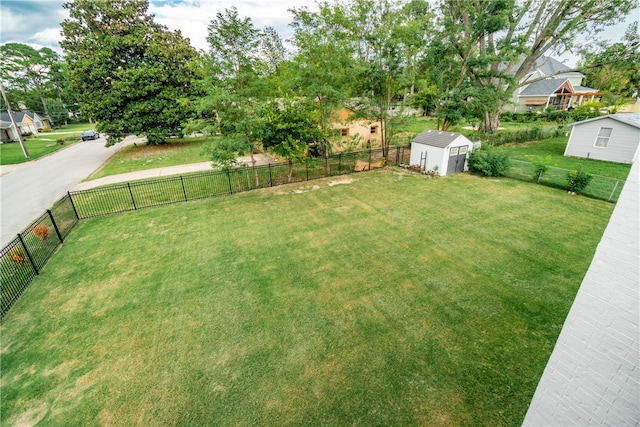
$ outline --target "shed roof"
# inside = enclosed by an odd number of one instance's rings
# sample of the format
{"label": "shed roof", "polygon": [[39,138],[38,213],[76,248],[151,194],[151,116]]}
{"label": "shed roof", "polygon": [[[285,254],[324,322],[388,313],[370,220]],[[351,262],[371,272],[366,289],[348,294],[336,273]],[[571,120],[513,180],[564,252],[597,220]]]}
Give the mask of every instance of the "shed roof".
{"label": "shed roof", "polygon": [[617,121],[640,129],[640,113],[619,113],[617,114],[611,114],[598,117],[577,122],[569,124],[569,126],[573,126],[585,123],[590,122],[596,121],[604,119],[612,119]]}
{"label": "shed roof", "polygon": [[433,146],[441,148],[445,148],[459,137],[461,136],[468,141],[467,138],[458,133],[449,132],[427,129],[422,132],[414,137],[413,142],[425,145]]}

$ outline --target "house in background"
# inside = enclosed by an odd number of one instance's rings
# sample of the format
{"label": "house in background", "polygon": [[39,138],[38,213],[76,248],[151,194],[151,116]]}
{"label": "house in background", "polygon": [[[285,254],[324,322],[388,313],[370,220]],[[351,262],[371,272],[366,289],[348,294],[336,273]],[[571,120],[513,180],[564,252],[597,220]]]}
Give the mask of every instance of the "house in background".
{"label": "house in background", "polygon": [[[38,118],[42,127],[41,119],[36,113],[14,112],[13,115],[16,122],[20,130],[22,135],[26,135],[30,134],[37,135],[38,133],[38,128],[34,119],[34,117]],[[11,118],[7,112],[2,112],[0,115],[0,121],[5,122],[11,123]]]}
{"label": "house in background", "polygon": [[333,116],[332,121],[336,134],[334,146],[334,152],[339,152],[344,150],[348,146],[352,149],[368,148],[379,145],[382,140],[381,136],[382,128],[380,121],[373,121],[365,119],[353,118],[357,111],[353,108],[346,106],[336,111]]}
{"label": "house in background", "polygon": [[52,127],[50,119],[46,117],[41,116],[34,112],[27,111],[23,111],[34,123],[38,131],[43,130],[47,130],[52,129]]}
{"label": "house in background", "polygon": [[421,170],[432,170],[437,172],[442,176],[448,175],[467,170],[466,160],[469,152],[473,150],[474,144],[464,136],[458,133],[433,130],[428,129],[420,133],[413,139],[411,144],[410,165],[418,165]]}
{"label": "house in background", "polygon": [[[602,92],[592,88],[582,86],[582,81],[585,76],[581,73],[573,71],[567,71],[571,68],[550,57],[542,56],[537,60],[532,69],[520,82],[521,86],[514,92],[512,100],[515,113],[522,113],[534,110],[543,109],[551,106],[558,110],[566,110],[588,101],[598,101],[603,96]],[[520,64],[516,64],[512,70],[516,70]]]}
{"label": "house in background", "polygon": [[3,142],[19,141],[19,137],[17,129],[15,127],[7,116],[8,121],[4,121],[4,115],[0,121],[0,142],[5,143]]}
{"label": "house in background", "polygon": [[626,114],[611,114],[570,124],[572,130],[564,155],[572,157],[588,158],[630,164],[637,160],[640,144],[640,113],[628,113]]}

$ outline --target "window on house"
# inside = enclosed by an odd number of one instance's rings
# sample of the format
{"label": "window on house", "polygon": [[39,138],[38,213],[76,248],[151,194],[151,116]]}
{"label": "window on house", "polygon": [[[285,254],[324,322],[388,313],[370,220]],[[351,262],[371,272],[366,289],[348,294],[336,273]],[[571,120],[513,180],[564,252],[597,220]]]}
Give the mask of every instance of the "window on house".
{"label": "window on house", "polygon": [[371,126],[370,129],[370,133],[373,134],[377,134],[377,126]]}
{"label": "window on house", "polygon": [[602,127],[601,127],[599,131],[598,136],[595,142],[594,146],[603,148],[606,147],[609,141],[612,132],[612,128]]}
{"label": "window on house", "polygon": [[349,134],[349,129],[347,128],[343,128],[339,130],[341,131],[341,136],[344,137],[348,136]]}

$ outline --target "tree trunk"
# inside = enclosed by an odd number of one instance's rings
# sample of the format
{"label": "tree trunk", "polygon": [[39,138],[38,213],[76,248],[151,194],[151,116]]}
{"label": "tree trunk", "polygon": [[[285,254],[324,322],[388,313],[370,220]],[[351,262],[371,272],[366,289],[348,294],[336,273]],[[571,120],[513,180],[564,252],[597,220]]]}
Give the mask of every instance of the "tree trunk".
{"label": "tree trunk", "polygon": [[252,150],[250,150],[250,155],[252,166],[252,167],[254,174],[256,188],[259,188],[259,178],[258,171],[256,167],[256,161],[253,154],[254,154]]}
{"label": "tree trunk", "polygon": [[290,184],[292,177],[293,167],[293,163],[291,159],[288,159],[288,169],[289,167],[288,174],[288,181]]}
{"label": "tree trunk", "polygon": [[497,111],[485,111],[484,114],[483,121],[480,125],[480,130],[486,133],[492,133],[497,132],[499,127],[502,108]]}

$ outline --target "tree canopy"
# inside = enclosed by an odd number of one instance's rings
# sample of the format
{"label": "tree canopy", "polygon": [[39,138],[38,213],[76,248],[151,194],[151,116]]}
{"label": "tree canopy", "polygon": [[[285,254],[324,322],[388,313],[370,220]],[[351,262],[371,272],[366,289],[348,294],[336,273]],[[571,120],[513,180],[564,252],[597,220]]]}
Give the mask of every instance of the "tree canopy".
{"label": "tree canopy", "polygon": [[63,46],[72,88],[81,95],[81,107],[84,114],[98,122],[98,129],[110,136],[109,143],[115,143],[128,134],[145,135],[151,144],[162,143],[168,135],[181,133],[183,124],[193,115],[195,101],[200,93],[196,82],[200,75],[197,59],[198,55],[179,31],[173,32],[153,21],[153,16],[147,13],[149,5],[147,0],[115,0],[107,2],[98,2],[90,0],[74,0],[63,5],[69,12],[70,17],[62,22]]}

